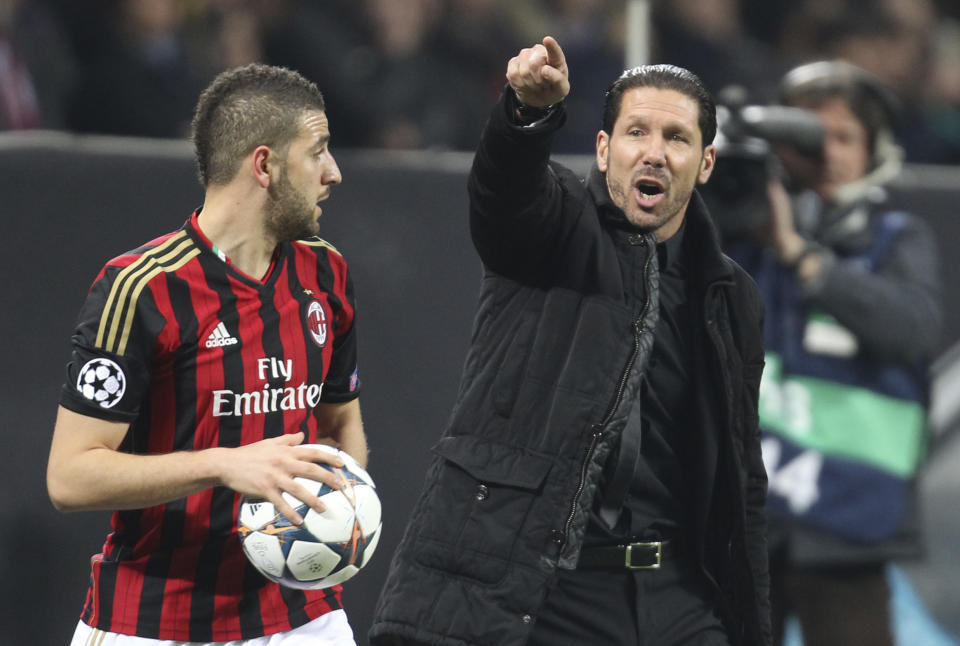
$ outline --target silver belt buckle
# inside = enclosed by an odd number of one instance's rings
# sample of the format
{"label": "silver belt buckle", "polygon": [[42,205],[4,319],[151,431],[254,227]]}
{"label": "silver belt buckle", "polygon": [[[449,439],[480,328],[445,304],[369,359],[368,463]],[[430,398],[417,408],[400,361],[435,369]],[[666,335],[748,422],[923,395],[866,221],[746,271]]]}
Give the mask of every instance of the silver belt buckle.
{"label": "silver belt buckle", "polygon": [[[630,570],[653,569],[660,569],[662,561],[662,542],[658,541],[654,542],[646,542],[632,543],[625,546],[625,567]],[[655,562],[651,564],[634,565],[632,561],[633,547],[642,548],[656,548],[655,555]]]}

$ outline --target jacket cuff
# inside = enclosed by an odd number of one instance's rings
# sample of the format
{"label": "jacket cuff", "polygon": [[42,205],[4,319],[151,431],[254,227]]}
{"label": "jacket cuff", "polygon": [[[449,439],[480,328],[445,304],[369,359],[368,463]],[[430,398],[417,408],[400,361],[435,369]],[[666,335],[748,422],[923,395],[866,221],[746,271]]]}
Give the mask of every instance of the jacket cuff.
{"label": "jacket cuff", "polygon": [[545,108],[535,108],[531,106],[527,106],[520,101],[511,87],[507,85],[504,90],[503,105],[507,124],[514,129],[527,131],[544,129],[548,127],[559,128],[565,120],[565,102],[562,100]]}

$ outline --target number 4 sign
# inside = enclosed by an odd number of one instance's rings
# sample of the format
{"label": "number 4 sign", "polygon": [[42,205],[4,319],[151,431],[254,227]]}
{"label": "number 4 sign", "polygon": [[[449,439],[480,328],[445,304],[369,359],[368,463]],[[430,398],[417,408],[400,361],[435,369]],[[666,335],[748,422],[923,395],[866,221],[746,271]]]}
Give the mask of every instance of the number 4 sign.
{"label": "number 4 sign", "polygon": [[762,445],[763,458],[768,477],[768,487],[770,492],[784,498],[793,513],[799,515],[806,513],[820,498],[818,482],[823,464],[823,457],[821,453],[811,450],[806,450],[781,465],[782,446],[779,440],[770,436],[763,438]]}

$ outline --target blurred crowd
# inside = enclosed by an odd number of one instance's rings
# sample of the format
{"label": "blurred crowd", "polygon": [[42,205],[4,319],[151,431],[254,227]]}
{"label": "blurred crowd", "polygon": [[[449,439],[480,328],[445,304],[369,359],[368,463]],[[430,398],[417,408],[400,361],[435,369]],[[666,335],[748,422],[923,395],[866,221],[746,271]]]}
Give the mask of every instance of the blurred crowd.
{"label": "blurred crowd", "polygon": [[[325,94],[336,147],[472,150],[490,105],[503,87],[506,61],[520,49],[550,34],[558,38],[568,56],[573,90],[567,104],[572,116],[555,149],[560,153],[592,150],[605,87],[624,67],[626,0],[136,0],[0,0],[0,129],[64,129],[77,132],[164,137],[185,137],[197,94],[219,70],[257,60],[292,67],[318,83]],[[899,134],[909,162],[960,163],[960,2],[947,0],[651,0],[651,62],[670,62],[695,70],[714,93],[733,83],[746,87],[753,103],[772,103],[781,74],[797,64],[815,59],[843,58],[874,72],[898,95],[903,108]]]}

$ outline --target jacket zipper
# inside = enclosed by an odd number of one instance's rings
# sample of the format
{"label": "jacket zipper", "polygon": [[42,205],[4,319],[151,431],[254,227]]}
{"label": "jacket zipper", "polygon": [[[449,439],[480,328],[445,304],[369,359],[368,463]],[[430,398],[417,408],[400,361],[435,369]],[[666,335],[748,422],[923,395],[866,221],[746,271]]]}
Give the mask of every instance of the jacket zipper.
{"label": "jacket zipper", "polygon": [[[621,403],[622,397],[632,369],[640,350],[640,339],[645,328],[644,321],[649,310],[650,302],[650,294],[646,287],[650,265],[655,249],[646,258],[643,271],[643,277],[645,289],[644,304],[638,318],[633,321],[634,335],[634,345],[625,367],[620,376],[615,394],[601,422],[592,426],[594,430],[590,442],[585,450],[578,482],[563,529],[563,541],[560,547],[560,554],[565,549],[571,526],[575,517],[577,506],[577,502],[584,488],[591,455],[604,432],[604,428],[613,416]],[[644,238],[644,246],[647,246],[647,238]]]}

